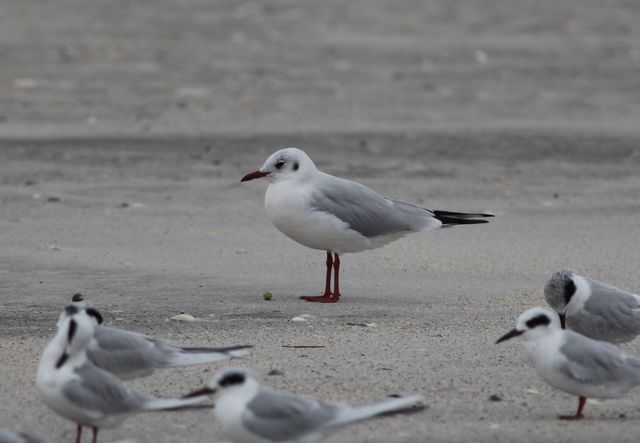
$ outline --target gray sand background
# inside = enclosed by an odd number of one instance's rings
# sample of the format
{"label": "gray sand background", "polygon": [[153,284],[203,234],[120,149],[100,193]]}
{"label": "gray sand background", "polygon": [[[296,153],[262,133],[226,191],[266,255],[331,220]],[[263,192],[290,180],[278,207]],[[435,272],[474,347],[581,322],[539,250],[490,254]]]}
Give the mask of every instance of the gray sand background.
{"label": "gray sand background", "polygon": [[[616,401],[589,403],[582,423],[559,422],[557,414],[574,412],[578,400],[548,387],[532,372],[518,343],[493,344],[526,308],[544,303],[541,290],[551,272],[566,266],[636,292],[640,286],[640,222],[640,111],[640,37],[637,2],[573,2],[441,1],[266,2],[39,2],[0,2],[0,369],[0,426],[38,430],[60,441],[72,441],[74,426],[42,405],[33,386],[39,354],[54,331],[57,315],[75,291],[98,304],[111,324],[194,346],[253,343],[254,356],[230,364],[251,366],[272,386],[327,399],[367,402],[393,394],[423,393],[429,408],[423,414],[366,422],[335,435],[330,442],[591,441],[637,441],[640,418],[640,391]],[[311,305],[296,298],[322,290],[324,254],[301,247],[278,232],[263,215],[264,182],[238,183],[244,173],[257,169],[276,148],[293,145],[305,149],[323,170],[359,181],[383,193],[439,210],[492,210],[497,216],[489,225],[453,228],[411,236],[378,250],[343,257],[343,298],[339,305]],[[206,411],[139,415],[118,429],[101,431],[101,442],[132,436],[142,443],[224,441],[219,428]],[[179,395],[203,384],[223,364],[162,371],[132,384],[150,393]],[[196,323],[176,323],[168,319],[182,311],[196,316]],[[623,348],[640,355],[637,342]],[[272,302],[261,299],[265,290],[274,293]],[[317,349],[288,348],[297,345],[318,345]],[[275,368],[285,375],[267,376]],[[305,323],[291,320],[306,314]]]}

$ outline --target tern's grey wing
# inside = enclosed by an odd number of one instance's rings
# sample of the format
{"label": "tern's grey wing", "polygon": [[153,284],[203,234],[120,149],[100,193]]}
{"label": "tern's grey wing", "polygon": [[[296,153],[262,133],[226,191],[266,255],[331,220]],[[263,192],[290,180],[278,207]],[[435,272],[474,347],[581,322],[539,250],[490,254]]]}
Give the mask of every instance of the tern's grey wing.
{"label": "tern's grey wing", "polygon": [[331,214],[348,224],[351,228],[367,238],[393,234],[399,234],[417,231],[429,227],[438,227],[443,224],[435,218],[433,212],[427,209],[387,198],[379,194],[363,185],[326,174],[320,173],[310,196],[310,205],[313,209]]}
{"label": "tern's grey wing", "polygon": [[284,393],[275,392],[264,388],[247,404],[247,409],[242,418],[243,424],[255,434],[274,441],[287,441],[321,428],[330,421],[335,418],[344,407],[337,403],[330,403],[299,397]]}
{"label": "tern's grey wing", "polygon": [[567,325],[572,329],[595,339],[613,342],[621,342],[631,340],[640,333],[640,300],[637,296],[622,290],[587,278],[591,288],[591,295],[586,302],[583,309],[576,314],[567,317]]}
{"label": "tern's grey wing", "polygon": [[48,441],[39,436],[37,436],[20,431],[15,431],[0,429],[0,443],[47,443]]}
{"label": "tern's grey wing", "polygon": [[78,378],[66,383],[62,390],[64,395],[77,406],[94,412],[98,412],[107,415],[128,413],[140,410],[149,397],[126,386],[111,374],[90,364],[86,364],[74,370]]}
{"label": "tern's grey wing", "polygon": [[175,350],[170,346],[139,333],[106,327],[97,327],[95,337],[97,346],[90,346],[87,353],[90,360],[97,366],[109,372],[120,375],[136,376],[141,375],[156,368],[164,367]]}
{"label": "tern's grey wing", "polygon": [[566,331],[567,342],[561,346],[560,352],[567,360],[558,367],[564,374],[576,380],[596,385],[601,384],[627,382],[633,384],[640,382],[640,360],[633,358],[616,347],[606,342],[594,340],[571,331]]}

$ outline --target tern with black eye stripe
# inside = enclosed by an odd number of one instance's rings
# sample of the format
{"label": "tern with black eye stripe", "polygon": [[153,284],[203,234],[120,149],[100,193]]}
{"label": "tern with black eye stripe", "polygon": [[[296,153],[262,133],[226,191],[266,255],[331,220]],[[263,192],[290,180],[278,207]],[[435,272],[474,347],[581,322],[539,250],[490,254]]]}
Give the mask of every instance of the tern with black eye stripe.
{"label": "tern with black eye stripe", "polygon": [[211,380],[206,388],[196,391],[195,394],[209,393],[215,396],[216,405],[213,412],[226,437],[235,443],[317,443],[346,425],[383,415],[419,412],[425,408],[419,404],[422,400],[422,396],[415,396],[395,398],[372,404],[357,406],[352,406],[342,403],[321,401],[298,396],[285,392],[271,390],[263,387],[255,374],[248,370],[240,368],[228,368],[220,372]]}
{"label": "tern with black eye stripe", "polygon": [[116,428],[126,417],[139,412],[172,409],[192,406],[201,403],[208,398],[204,395],[181,398],[160,398],[145,394],[127,386],[112,374],[94,365],[87,357],[87,348],[95,332],[95,323],[86,312],[73,305],[65,309],[58,322],[58,331],[43,353],[37,372],[36,387],[44,403],[54,411],[77,424],[76,443],[80,443],[82,427],[87,426],[93,429],[93,443],[97,441],[98,428]]}
{"label": "tern with black eye stripe", "polygon": [[576,415],[560,416],[561,419],[578,420],[584,418],[582,413],[587,398],[618,398],[625,394],[632,388],[640,384],[640,361],[607,342],[597,341],[572,331],[562,329],[557,315],[543,308],[537,307],[526,311],[518,318],[516,327],[497,340],[498,343],[520,336],[524,338],[524,346],[530,360],[539,376],[552,387],[580,397]]}
{"label": "tern with black eye stripe", "polygon": [[548,303],[559,315],[562,327],[566,327],[594,339],[615,343],[630,341],[640,334],[640,296],[601,282],[579,275],[570,269],[563,269],[554,273],[545,286],[545,298]]}
{"label": "tern with black eye stripe", "polygon": [[223,361],[228,359],[245,357],[252,346],[248,345],[242,345],[226,347],[178,347],[165,342],[136,332],[110,327],[103,325],[103,318],[97,309],[85,303],[76,303],[70,307],[78,311],[83,311],[96,323],[95,333],[87,349],[87,355],[93,364],[115,375],[124,380],[147,376],[157,369],[187,366]]}
{"label": "tern with black eye stripe", "polygon": [[[269,157],[260,170],[249,173],[242,178],[242,182],[264,177],[269,183],[265,197],[266,215],[279,231],[295,241],[310,248],[326,251],[325,292],[319,296],[306,296],[300,297],[309,302],[336,303],[341,295],[339,286],[340,264],[340,254],[353,253],[377,248],[411,233],[455,225],[486,223],[491,214],[475,213],[462,213],[427,209],[381,195],[361,184],[333,176],[318,170],[307,154],[297,148],[288,148],[276,152]],[[331,286],[333,271],[333,289]]]}

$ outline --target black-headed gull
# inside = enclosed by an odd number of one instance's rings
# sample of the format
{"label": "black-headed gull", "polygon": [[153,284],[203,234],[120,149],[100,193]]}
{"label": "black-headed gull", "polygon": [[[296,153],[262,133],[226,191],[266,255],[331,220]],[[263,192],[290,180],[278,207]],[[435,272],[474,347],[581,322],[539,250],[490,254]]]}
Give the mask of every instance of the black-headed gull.
{"label": "black-headed gull", "polygon": [[207,387],[195,392],[199,394],[206,393],[215,394],[216,406],[213,411],[227,438],[236,443],[317,443],[345,425],[382,415],[414,411],[425,409],[417,405],[422,401],[422,396],[413,396],[391,399],[377,403],[358,406],[351,406],[343,403],[327,402],[298,396],[285,392],[274,391],[263,387],[254,373],[245,369],[228,368],[218,373],[209,383]]}
{"label": "black-headed gull", "polygon": [[578,420],[583,418],[582,412],[587,398],[618,398],[625,394],[632,388],[640,384],[640,361],[607,342],[594,340],[570,330],[562,329],[557,315],[543,308],[538,307],[527,310],[520,315],[515,328],[497,340],[497,343],[522,335],[525,341],[525,349],[538,375],[551,386],[562,391],[579,396],[579,402],[576,415],[560,416],[561,419]]}
{"label": "black-headed gull", "polygon": [[[339,288],[340,254],[358,252],[378,248],[407,234],[451,225],[486,223],[483,217],[491,217],[491,214],[463,213],[427,209],[383,196],[361,184],[333,176],[320,171],[306,153],[296,148],[287,148],[276,152],[269,157],[260,170],[244,175],[242,182],[264,177],[270,182],[265,197],[266,215],[278,230],[297,242],[308,247],[326,251],[326,281],[324,294],[319,296],[303,296],[303,300],[326,303],[336,303],[341,295]],[[331,275],[333,267],[334,285],[331,292]]]}
{"label": "black-headed gull", "polygon": [[553,274],[545,287],[545,297],[547,302],[559,315],[562,327],[566,327],[594,339],[615,343],[630,341],[640,334],[640,296],[577,274],[573,270],[563,269]]}
{"label": "black-headed gull", "polygon": [[86,350],[94,334],[95,323],[85,311],[79,310],[72,304],[65,309],[65,314],[59,322],[57,334],[46,348],[41,359],[37,373],[36,387],[44,403],[54,411],[77,424],[76,442],[79,443],[83,425],[93,428],[93,443],[97,441],[98,428],[115,428],[127,417],[137,412],[173,409],[198,404],[205,400],[206,396],[188,396],[181,398],[160,398],[145,394],[127,386],[112,374],[96,366],[88,359]]}

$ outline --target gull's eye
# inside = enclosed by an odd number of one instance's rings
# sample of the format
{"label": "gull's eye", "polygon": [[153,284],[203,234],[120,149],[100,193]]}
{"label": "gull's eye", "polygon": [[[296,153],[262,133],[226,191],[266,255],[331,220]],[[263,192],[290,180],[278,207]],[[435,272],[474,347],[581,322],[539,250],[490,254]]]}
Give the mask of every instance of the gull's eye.
{"label": "gull's eye", "polygon": [[284,160],[280,160],[276,162],[275,166],[277,169],[281,169],[285,164],[285,162]]}

